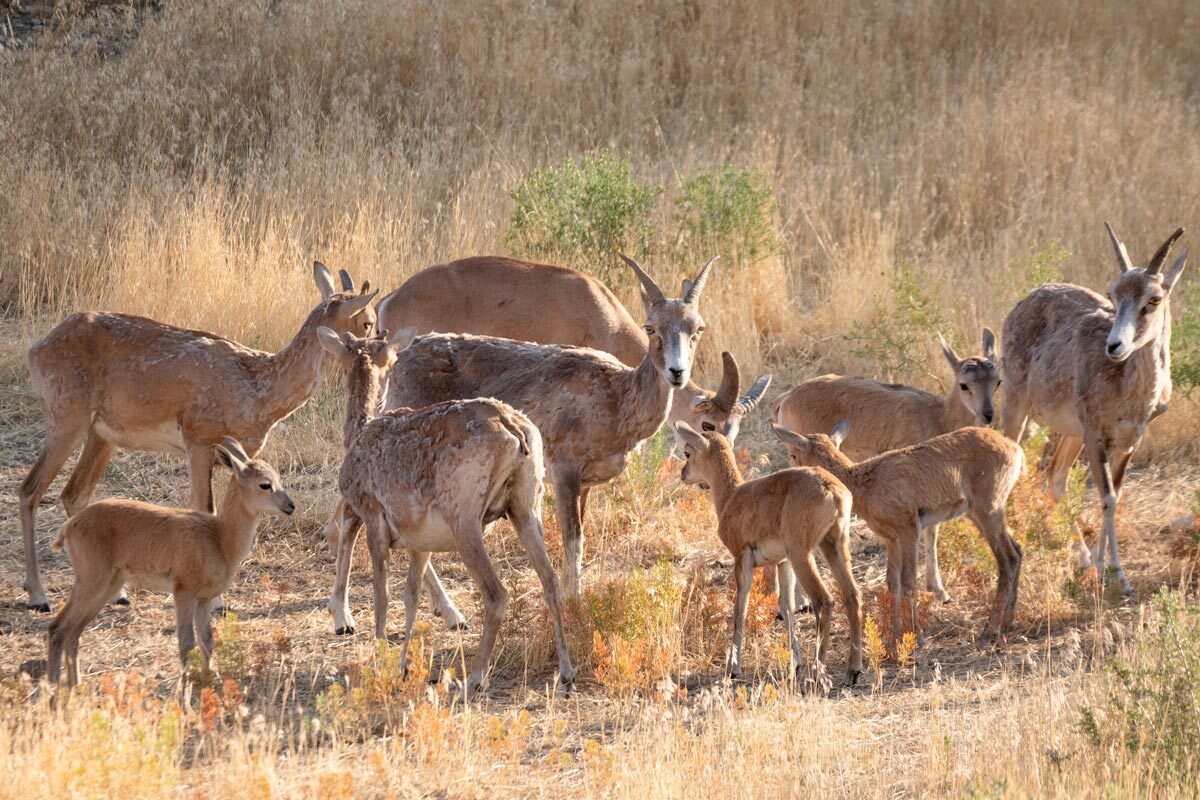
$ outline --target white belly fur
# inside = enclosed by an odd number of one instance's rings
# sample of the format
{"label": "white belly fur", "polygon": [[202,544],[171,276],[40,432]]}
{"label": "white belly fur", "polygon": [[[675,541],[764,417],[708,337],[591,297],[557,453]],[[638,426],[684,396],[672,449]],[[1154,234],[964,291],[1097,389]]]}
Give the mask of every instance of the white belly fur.
{"label": "white belly fur", "polygon": [[773,540],[758,543],[754,548],[755,566],[761,566],[767,564],[775,564],[787,558],[785,550],[781,541],[777,540]]}
{"label": "white belly fur", "polygon": [[174,585],[173,580],[170,574],[161,574],[157,575],[145,574],[129,574],[126,579],[126,585],[130,587],[170,593],[174,592]]}
{"label": "white belly fur", "polygon": [[1082,439],[1082,431],[1074,404],[1050,409],[1040,408],[1033,408],[1031,416],[1034,420],[1049,428],[1054,432],[1064,436],[1069,436]]}
{"label": "white belly fur", "polygon": [[102,419],[97,417],[93,422],[93,430],[106,440],[122,448],[150,452],[161,452],[182,456],[186,454],[181,430],[177,422],[169,422],[157,426],[134,431],[118,430],[111,427]]}
{"label": "white belly fur", "polygon": [[457,546],[450,528],[440,514],[432,509],[418,525],[401,530],[392,528],[392,547],[401,547],[420,552],[456,552]]}

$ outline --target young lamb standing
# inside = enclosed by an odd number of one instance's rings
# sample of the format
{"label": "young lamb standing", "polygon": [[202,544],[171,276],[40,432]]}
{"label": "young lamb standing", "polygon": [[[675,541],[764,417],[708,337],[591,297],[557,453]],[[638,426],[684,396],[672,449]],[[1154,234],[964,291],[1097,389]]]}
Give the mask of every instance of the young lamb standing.
{"label": "young lamb standing", "polygon": [[67,663],[67,685],[78,684],[78,642],[83,629],[125,583],[173,593],[180,659],[183,664],[198,640],[203,668],[208,669],[212,646],[210,606],[215,599],[230,586],[239,567],[253,547],[258,516],[265,513],[292,515],[296,505],[281,487],[278,473],[266,462],[249,457],[238,441],[227,437],[213,448],[217,458],[234,472],[220,513],[170,508],[132,500],[110,499],[88,505],[67,521],[53,546],[66,548],[76,576],[69,599],[49,627],[48,678],[57,684],[64,650]]}
{"label": "young lamb standing", "polygon": [[816,683],[822,683],[833,599],[816,569],[812,551],[819,548],[838,582],[850,627],[850,652],[846,682],[853,686],[861,672],[863,623],[860,593],[852,573],[849,549],[849,527],[853,499],[850,492],[838,479],[824,469],[801,468],[787,469],[744,483],[728,439],[719,432],[699,433],[682,421],[675,426],[684,444],[685,462],[681,477],[684,482],[710,488],[718,517],[718,536],[734,556],[735,599],[733,640],[728,669],[733,677],[741,673],[740,657],[754,567],[776,565],[780,599],[791,655],[798,671],[804,663],[796,636],[792,600],[796,575],[812,600],[818,627],[817,659],[812,671]]}

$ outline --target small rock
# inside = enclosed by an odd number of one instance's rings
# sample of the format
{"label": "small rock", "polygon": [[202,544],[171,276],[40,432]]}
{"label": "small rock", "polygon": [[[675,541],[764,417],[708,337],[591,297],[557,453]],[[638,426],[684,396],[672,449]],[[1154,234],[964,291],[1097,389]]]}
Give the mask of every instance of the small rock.
{"label": "small rock", "polygon": [[1169,530],[1173,532],[1182,532],[1196,530],[1196,516],[1192,514],[1187,514],[1176,519],[1168,525]]}

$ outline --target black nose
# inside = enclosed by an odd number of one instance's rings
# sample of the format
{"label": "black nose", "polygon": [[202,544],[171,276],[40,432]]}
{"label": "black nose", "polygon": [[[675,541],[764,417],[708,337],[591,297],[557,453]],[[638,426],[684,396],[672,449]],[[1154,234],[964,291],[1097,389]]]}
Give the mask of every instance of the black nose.
{"label": "black nose", "polygon": [[681,380],[684,370],[677,368],[670,368],[669,371],[673,379],[677,381]]}
{"label": "black nose", "polygon": [[983,412],[982,416],[985,422],[990,425],[992,423],[994,415],[993,412]]}
{"label": "black nose", "polygon": [[1110,356],[1116,354],[1121,346],[1121,342],[1112,342],[1107,344],[1107,352]]}
{"label": "black nose", "polygon": [[284,513],[289,516],[293,514],[295,510],[295,502],[289,501],[283,508]]}

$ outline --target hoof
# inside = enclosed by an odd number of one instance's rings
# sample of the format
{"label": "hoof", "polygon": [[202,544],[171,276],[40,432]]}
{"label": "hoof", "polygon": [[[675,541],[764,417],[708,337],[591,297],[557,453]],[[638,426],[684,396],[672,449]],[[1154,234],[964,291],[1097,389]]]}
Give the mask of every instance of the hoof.
{"label": "hoof", "polygon": [[798,614],[802,614],[813,613],[814,610],[812,604],[804,604],[797,607],[796,612]]}
{"label": "hoof", "polygon": [[976,646],[982,650],[989,650],[996,649],[1003,643],[1003,637],[993,631],[985,631],[976,637],[975,642]]}
{"label": "hoof", "polygon": [[127,596],[121,596],[114,599],[111,604],[115,606],[122,606],[127,607],[131,606],[131,599]]}
{"label": "hoof", "polygon": [[569,675],[565,675],[561,673],[558,674],[555,687],[555,695],[560,698],[568,696],[574,688],[577,671],[573,669]]}
{"label": "hoof", "polygon": [[800,682],[800,693],[805,696],[812,694],[826,695],[832,690],[832,683],[827,674],[824,670],[816,671],[803,667],[797,667],[796,677]]}
{"label": "hoof", "polygon": [[42,613],[50,613],[51,609],[48,600],[44,602],[36,603],[31,602],[26,604],[27,608],[35,612]]}
{"label": "hoof", "polygon": [[469,625],[465,620],[461,620],[455,623],[447,625],[447,630],[452,631],[465,631],[469,630]]}
{"label": "hoof", "polygon": [[356,631],[353,626],[343,626],[335,629],[335,636],[351,636],[355,635]]}

